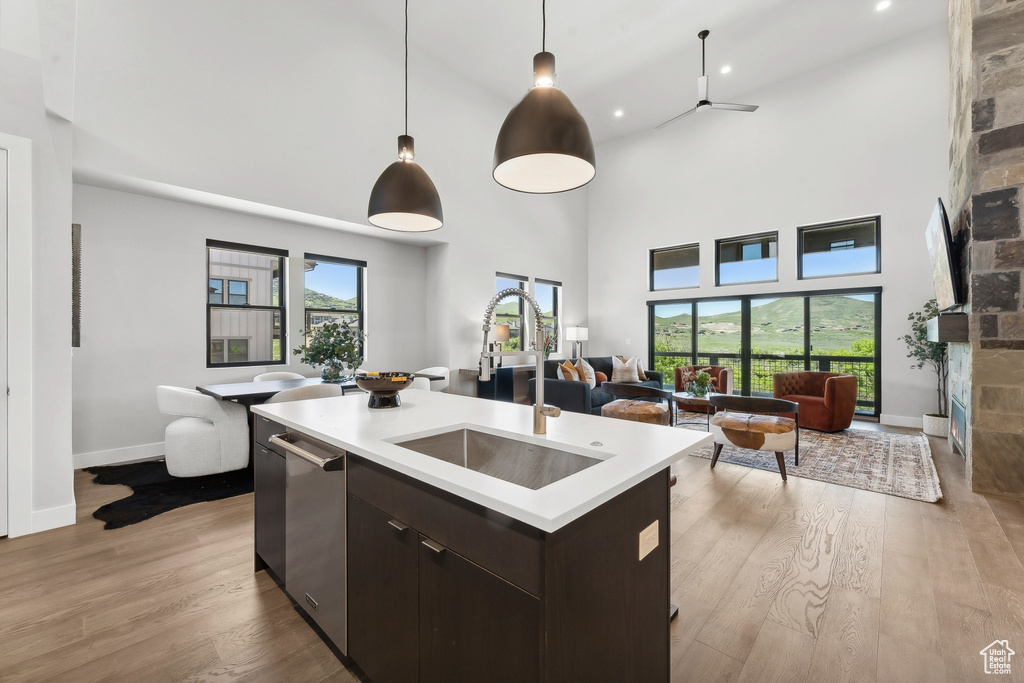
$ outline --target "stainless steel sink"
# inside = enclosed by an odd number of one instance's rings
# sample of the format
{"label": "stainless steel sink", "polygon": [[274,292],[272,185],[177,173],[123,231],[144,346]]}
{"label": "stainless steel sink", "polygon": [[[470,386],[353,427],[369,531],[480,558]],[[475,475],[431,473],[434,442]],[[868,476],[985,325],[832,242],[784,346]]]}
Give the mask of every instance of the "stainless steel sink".
{"label": "stainless steel sink", "polygon": [[462,428],[435,435],[397,442],[396,445],[463,467],[531,489],[539,489],[601,462],[601,459],[564,451],[532,443],[494,435],[475,430]]}

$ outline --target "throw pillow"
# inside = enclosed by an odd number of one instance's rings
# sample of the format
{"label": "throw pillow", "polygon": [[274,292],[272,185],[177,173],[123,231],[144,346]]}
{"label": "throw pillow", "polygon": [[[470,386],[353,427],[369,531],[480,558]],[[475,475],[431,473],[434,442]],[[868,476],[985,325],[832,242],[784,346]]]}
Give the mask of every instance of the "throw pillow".
{"label": "throw pillow", "polygon": [[[637,372],[638,380],[635,381],[647,381],[648,379],[644,372],[641,359],[638,357],[634,357],[636,361]],[[621,361],[625,362],[628,360],[622,356],[617,356]]]}
{"label": "throw pillow", "polygon": [[593,390],[597,384],[595,372],[593,368],[588,362],[581,358],[576,361],[575,367],[581,381],[586,381]]}
{"label": "throw pillow", "polygon": [[635,356],[625,361],[618,357],[613,357],[613,371],[611,381],[615,383],[635,383],[640,381],[637,372],[637,360]]}
{"label": "throw pillow", "polygon": [[560,378],[564,380],[575,381],[580,379],[577,371],[570,361],[566,360],[564,363],[560,363],[558,366],[557,372]]}
{"label": "throw pillow", "polygon": [[608,376],[604,373],[600,371],[595,371],[595,379],[596,385],[600,385],[604,382],[608,381]]}

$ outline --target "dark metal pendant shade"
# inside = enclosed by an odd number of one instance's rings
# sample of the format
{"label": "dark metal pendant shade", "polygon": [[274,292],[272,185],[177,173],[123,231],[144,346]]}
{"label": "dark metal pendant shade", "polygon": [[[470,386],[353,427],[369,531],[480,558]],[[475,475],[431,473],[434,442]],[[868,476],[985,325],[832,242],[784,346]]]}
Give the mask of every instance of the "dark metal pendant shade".
{"label": "dark metal pendant shade", "polygon": [[[409,232],[424,232],[442,228],[443,216],[440,199],[435,186],[427,174],[412,158],[412,138],[408,136],[399,136],[399,148],[403,158],[388,166],[377,180],[371,192],[368,205],[368,219],[371,224],[386,229]],[[403,148],[403,137],[407,142]]]}
{"label": "dark metal pendant shade", "polygon": [[[552,86],[538,86],[530,90],[520,103],[509,112],[500,130],[495,144],[493,176],[498,183],[513,190],[530,193],[556,193],[573,189],[589,183],[596,174],[595,154],[589,127],[576,108],[562,91]],[[539,57],[550,53],[540,53],[535,59],[535,66]]]}

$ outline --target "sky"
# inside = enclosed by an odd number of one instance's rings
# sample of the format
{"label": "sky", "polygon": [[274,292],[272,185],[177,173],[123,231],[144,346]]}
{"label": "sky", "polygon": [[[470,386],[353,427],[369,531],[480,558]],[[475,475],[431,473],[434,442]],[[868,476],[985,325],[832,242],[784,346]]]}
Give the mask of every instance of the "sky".
{"label": "sky", "polygon": [[305,288],[343,300],[349,300],[357,295],[357,278],[358,268],[351,266],[320,262],[313,270],[305,272]]}

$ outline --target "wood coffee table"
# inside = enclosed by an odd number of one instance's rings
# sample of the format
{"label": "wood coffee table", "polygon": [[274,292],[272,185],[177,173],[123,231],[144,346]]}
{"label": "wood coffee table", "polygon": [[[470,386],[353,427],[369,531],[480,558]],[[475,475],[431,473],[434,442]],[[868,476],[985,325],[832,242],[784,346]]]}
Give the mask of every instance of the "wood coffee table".
{"label": "wood coffee table", "polygon": [[[715,413],[715,408],[710,404],[709,395],[699,396],[693,394],[689,392],[676,392],[672,394],[673,403],[676,405],[676,414],[675,425],[679,425],[678,413],[681,406],[686,406],[699,407],[707,409],[706,426],[707,431],[710,431],[710,416]],[[686,424],[697,424],[695,423],[683,423]]]}

